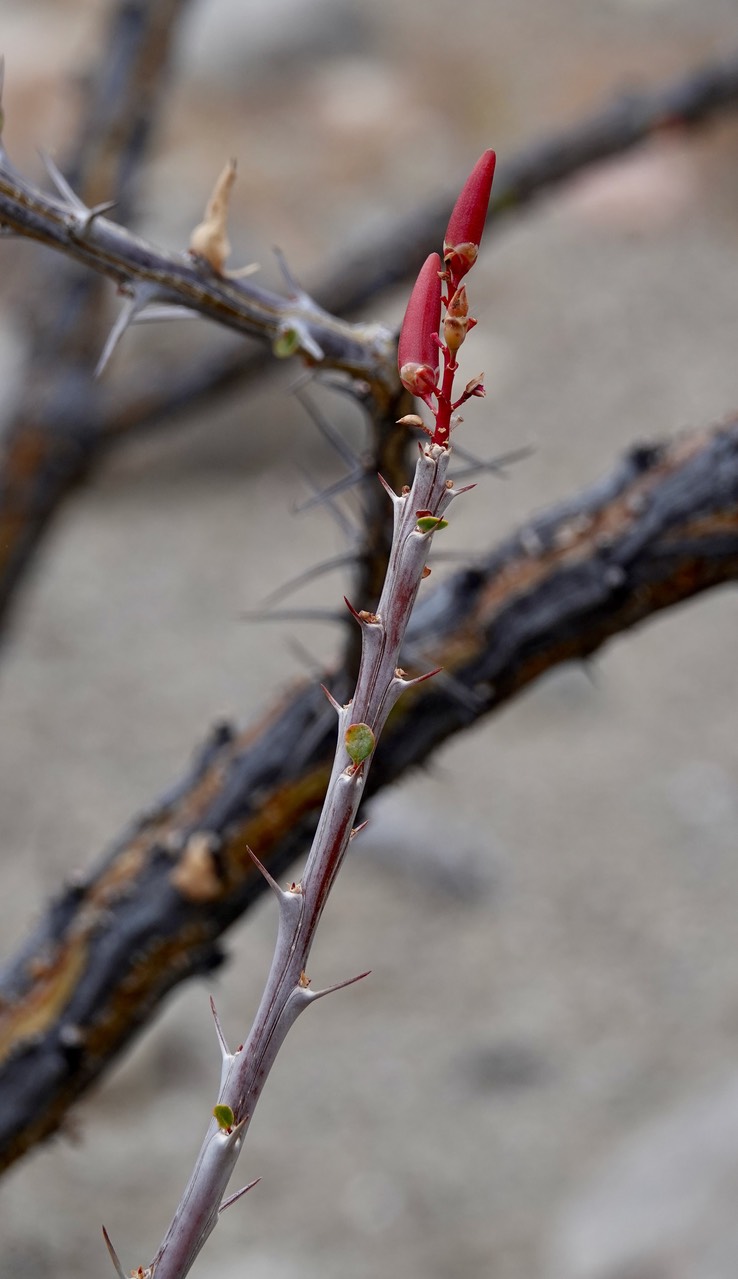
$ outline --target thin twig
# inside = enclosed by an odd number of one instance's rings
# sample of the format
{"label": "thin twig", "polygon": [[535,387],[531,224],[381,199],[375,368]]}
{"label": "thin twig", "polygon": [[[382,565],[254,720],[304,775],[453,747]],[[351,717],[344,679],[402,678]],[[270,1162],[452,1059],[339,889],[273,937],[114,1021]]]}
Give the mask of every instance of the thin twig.
{"label": "thin twig", "polygon": [[342,707],[329,695],[339,720],[338,741],[322,811],[300,883],[282,891],[266,868],[252,858],[279,902],[279,929],[273,960],[255,1021],[240,1051],[224,1054],[220,1092],[195,1167],[168,1230],[149,1269],[159,1279],[184,1279],[219,1218],[225,1192],[268,1075],[287,1033],[301,1012],[312,1002],[359,979],[352,978],[324,990],[312,990],[306,969],[315,933],[330,892],[348,848],[376,746],[391,710],[403,692],[414,684],[399,668],[400,648],[421,581],[432,534],[419,529],[417,512],[424,509],[440,517],[458,493],[446,480],[450,456],[447,448],[430,444],[421,452],[412,489],[394,497],[394,534],[385,583],[376,613],[354,613],[362,636],[362,657],[352,700]]}

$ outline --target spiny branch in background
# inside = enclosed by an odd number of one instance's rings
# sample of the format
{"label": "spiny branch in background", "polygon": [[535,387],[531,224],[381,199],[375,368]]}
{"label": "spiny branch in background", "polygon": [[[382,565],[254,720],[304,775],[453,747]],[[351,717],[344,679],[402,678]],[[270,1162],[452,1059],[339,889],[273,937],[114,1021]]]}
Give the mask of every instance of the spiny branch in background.
{"label": "spiny branch in background", "polygon": [[[63,257],[44,257],[35,264],[34,287],[28,291],[39,301],[27,314],[31,327],[24,359],[25,380],[19,387],[14,405],[8,405],[0,457],[0,625],[63,499],[89,472],[106,447],[101,428],[104,417],[104,393],[91,377],[97,345],[109,324],[109,293],[102,277]],[[149,149],[166,87],[172,37],[188,0],[116,0],[109,8],[104,46],[94,73],[84,79],[80,132],[64,163],[64,179],[84,207],[94,209],[103,201],[116,200],[117,217],[135,218],[140,173]],[[37,392],[41,376],[46,393],[41,401]],[[69,404],[69,385],[75,388],[74,405]]]}
{"label": "spiny branch in background", "polygon": [[[67,245],[83,265],[70,262],[67,286],[56,263],[53,286],[40,287],[39,330],[28,366],[28,381],[6,433],[0,464],[0,624],[61,502],[111,446],[138,430],[152,430],[180,419],[219,392],[241,387],[263,371],[270,358],[262,345],[210,354],[169,378],[152,379],[144,369],[114,387],[85,382],[92,370],[89,333],[99,331],[108,303],[80,246]],[[131,175],[137,173],[156,120],[165,79],[161,74],[185,0],[119,0],[111,15],[108,42],[100,73],[91,81],[85,131],[65,171],[68,184],[91,208],[105,200],[117,200],[118,216],[130,217]],[[525,148],[499,169],[489,217],[516,214],[540,193],[605,158],[620,154],[657,134],[691,128],[734,109],[738,103],[738,55],[697,68],[663,87],[620,98],[579,124]],[[443,198],[407,218],[389,223],[375,241],[350,257],[342,251],[336,265],[321,272],[310,291],[325,310],[350,316],[386,289],[410,277],[443,231],[451,201]],[[74,435],[70,435],[63,402],[49,395],[42,420],[34,401],[35,369],[42,365],[47,386],[71,364],[80,371],[79,386],[90,390],[75,402]],[[5,192],[22,224],[23,202],[30,198],[22,183],[16,191],[4,156]],[[0,232],[25,235],[34,229],[8,223],[0,206]],[[192,299],[182,309],[176,299],[165,304],[189,315]],[[55,233],[69,241],[69,232],[55,222]],[[31,472],[18,459],[35,458]],[[149,317],[161,317],[161,309],[149,307]],[[77,305],[84,290],[88,304]],[[382,351],[378,363],[390,366]],[[145,309],[133,319],[146,321]]]}
{"label": "spiny branch in background", "polygon": [[[181,780],[130,823],[88,872],[68,885],[38,918],[25,941],[0,974],[0,1167],[7,1167],[38,1141],[59,1129],[70,1106],[118,1057],[176,984],[222,964],[221,935],[263,892],[245,847],[254,847],[275,879],[285,873],[314,831],[329,772],[334,720],[318,684],[325,684],[339,703],[349,696],[345,673],[337,666],[282,695],[257,722],[238,733],[226,724],[214,728]],[[442,666],[446,675],[423,685],[396,706],[366,788],[371,795],[429,759],[443,741],[499,708],[560,662],[589,661],[611,639],[661,611],[738,577],[738,419],[629,452],[611,472],[588,489],[525,521],[508,539],[443,580],[418,601],[406,643],[428,667]],[[177,872],[186,890],[173,895],[170,877]]]}

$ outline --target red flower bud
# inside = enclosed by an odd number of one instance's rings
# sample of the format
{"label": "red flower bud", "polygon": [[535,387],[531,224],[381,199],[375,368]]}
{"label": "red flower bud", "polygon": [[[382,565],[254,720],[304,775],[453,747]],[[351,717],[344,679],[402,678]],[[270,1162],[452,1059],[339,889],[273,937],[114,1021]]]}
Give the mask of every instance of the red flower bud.
{"label": "red flower bud", "polygon": [[449,268],[456,284],[467,273],[476,260],[486,218],[496,160],[495,151],[488,150],[483,153],[463,187],[451,215],[444,240],[444,260]]}
{"label": "red flower bud", "polygon": [[438,381],[439,359],[439,349],[437,341],[441,314],[441,262],[438,253],[430,254],[421,269],[411,294],[399,337],[398,364],[402,384],[414,395],[426,399],[434,390]]}

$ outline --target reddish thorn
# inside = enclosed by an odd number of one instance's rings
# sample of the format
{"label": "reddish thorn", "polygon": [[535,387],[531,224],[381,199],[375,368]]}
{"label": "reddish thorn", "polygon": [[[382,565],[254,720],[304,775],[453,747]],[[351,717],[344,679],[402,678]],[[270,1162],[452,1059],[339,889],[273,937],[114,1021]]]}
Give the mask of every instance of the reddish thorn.
{"label": "reddish thorn", "polygon": [[419,684],[436,676],[444,669],[440,666],[432,670],[412,679],[404,679],[403,681],[408,687]]}
{"label": "reddish thorn", "polygon": [[382,474],[378,472],[378,478],[382,486],[391,498],[393,502],[397,500],[397,495],[389,484],[384,478]]}
{"label": "reddish thorn", "polygon": [[345,595],[343,598],[345,604],[352,616],[359,624],[363,626],[364,620]]}

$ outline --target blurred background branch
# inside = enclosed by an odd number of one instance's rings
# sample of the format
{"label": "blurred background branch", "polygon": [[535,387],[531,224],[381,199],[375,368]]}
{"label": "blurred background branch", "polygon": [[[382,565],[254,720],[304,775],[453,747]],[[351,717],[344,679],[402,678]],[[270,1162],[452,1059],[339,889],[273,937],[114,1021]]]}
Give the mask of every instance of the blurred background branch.
{"label": "blurred background branch", "polygon": [[[258,723],[241,732],[217,726],[186,776],[128,827],[94,869],[70,883],[45,912],[17,955],[0,975],[0,1166],[6,1167],[33,1144],[59,1127],[69,1106],[112,1062],[175,984],[218,967],[223,958],[217,939],[266,889],[246,849],[251,846],[278,877],[310,842],[321,807],[334,750],[335,722],[319,684],[324,681],[340,703],[350,696],[350,673],[330,670],[279,700]],[[425,761],[450,735],[466,729],[560,662],[587,659],[607,641],[657,612],[738,577],[738,421],[668,443],[638,448],[596,485],[531,520],[507,541],[452,575],[416,606],[403,665],[415,672],[442,666],[441,678],[419,685],[394,709],[367,788],[369,795]]]}

